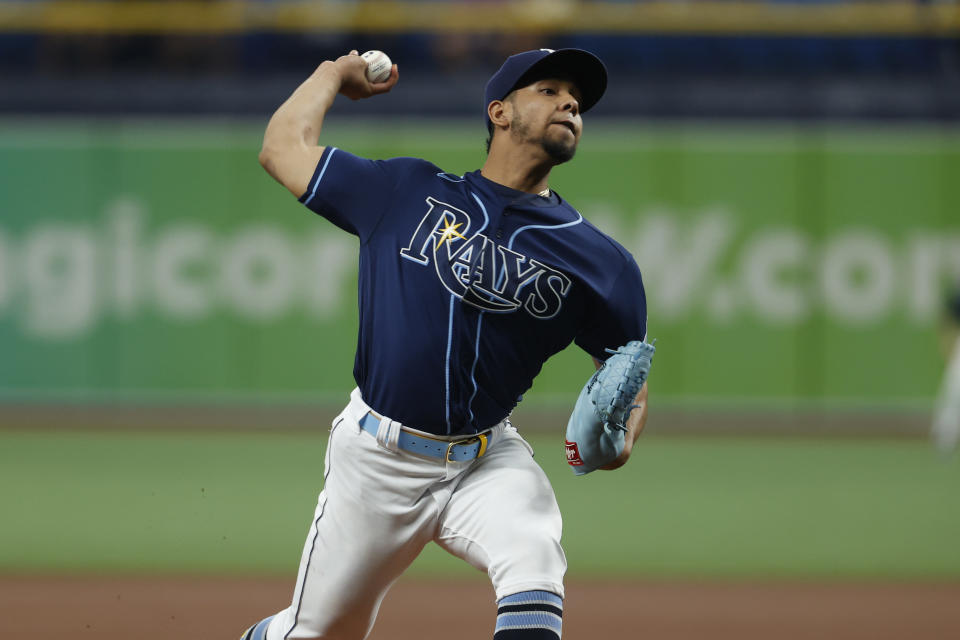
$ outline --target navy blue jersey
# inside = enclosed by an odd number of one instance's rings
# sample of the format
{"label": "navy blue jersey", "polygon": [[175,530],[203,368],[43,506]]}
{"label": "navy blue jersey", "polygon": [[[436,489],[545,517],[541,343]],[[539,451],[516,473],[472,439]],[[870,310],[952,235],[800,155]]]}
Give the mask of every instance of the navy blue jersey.
{"label": "navy blue jersey", "polygon": [[425,160],[410,158],[371,161],[328,146],[300,202],[359,238],[359,333],[354,375],[365,401],[377,412],[411,427],[442,435],[475,433],[496,424],[510,413],[549,357],[574,341],[596,359],[606,360],[606,350],[646,335],[646,302],[640,271],[630,253],[554,194],[548,198],[507,188],[482,177],[479,171],[460,176],[448,174]]}

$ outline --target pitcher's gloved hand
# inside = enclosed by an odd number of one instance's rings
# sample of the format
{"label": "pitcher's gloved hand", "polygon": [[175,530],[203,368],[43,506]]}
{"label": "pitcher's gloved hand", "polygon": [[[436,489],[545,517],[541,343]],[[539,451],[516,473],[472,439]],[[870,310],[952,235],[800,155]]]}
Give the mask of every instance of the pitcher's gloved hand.
{"label": "pitcher's gloved hand", "polygon": [[627,420],[632,409],[638,407],[633,402],[648,377],[655,348],[653,343],[632,341],[616,350],[606,350],[613,355],[590,377],[581,391],[567,425],[566,436],[567,460],[576,475],[583,475],[612,462],[623,452]]}

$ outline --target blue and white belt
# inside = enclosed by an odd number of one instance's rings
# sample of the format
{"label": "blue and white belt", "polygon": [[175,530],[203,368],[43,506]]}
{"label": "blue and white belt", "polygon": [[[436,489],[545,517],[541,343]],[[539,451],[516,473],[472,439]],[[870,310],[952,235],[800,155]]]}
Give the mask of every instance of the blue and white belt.
{"label": "blue and white belt", "polygon": [[[399,449],[411,453],[439,459],[449,462],[460,462],[467,461],[482,457],[486,452],[488,444],[488,434],[484,433],[474,435],[463,439],[450,441],[423,435],[418,435],[401,428],[399,434],[398,445]],[[377,437],[381,418],[372,412],[368,412],[359,421],[361,428]]]}

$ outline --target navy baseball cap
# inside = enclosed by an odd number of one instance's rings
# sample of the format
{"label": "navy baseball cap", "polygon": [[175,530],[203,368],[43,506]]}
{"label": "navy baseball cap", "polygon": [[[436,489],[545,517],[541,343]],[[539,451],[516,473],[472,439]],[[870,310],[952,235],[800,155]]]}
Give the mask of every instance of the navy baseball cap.
{"label": "navy baseball cap", "polygon": [[607,87],[607,71],[602,61],[594,55],[584,50],[572,49],[544,49],[532,50],[510,56],[488,82],[485,89],[484,118],[488,128],[490,124],[486,109],[492,101],[502,100],[514,90],[556,73],[571,77],[581,93],[580,112],[584,113],[599,101]]}

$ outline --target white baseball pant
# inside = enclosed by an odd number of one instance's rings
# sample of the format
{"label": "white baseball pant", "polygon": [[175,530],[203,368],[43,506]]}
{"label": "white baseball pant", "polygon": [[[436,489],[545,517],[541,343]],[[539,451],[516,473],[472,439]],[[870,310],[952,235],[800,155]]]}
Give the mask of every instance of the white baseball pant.
{"label": "white baseball pant", "polygon": [[305,544],[292,604],[271,621],[266,640],[309,639],[363,640],[371,630],[380,605],[389,588],[430,540],[489,575],[497,598],[532,590],[550,591],[562,597],[566,561],[560,542],[562,525],[560,512],[547,477],[532,456],[532,448],[506,419],[491,430],[486,454],[479,458],[459,463],[417,456],[395,448],[400,423],[384,422],[377,437],[361,429],[358,421],[370,411],[356,388],[347,407],[333,422],[325,460],[325,482]]}

